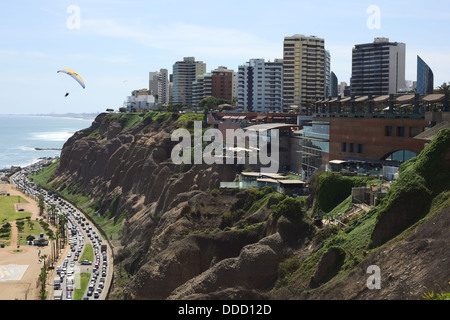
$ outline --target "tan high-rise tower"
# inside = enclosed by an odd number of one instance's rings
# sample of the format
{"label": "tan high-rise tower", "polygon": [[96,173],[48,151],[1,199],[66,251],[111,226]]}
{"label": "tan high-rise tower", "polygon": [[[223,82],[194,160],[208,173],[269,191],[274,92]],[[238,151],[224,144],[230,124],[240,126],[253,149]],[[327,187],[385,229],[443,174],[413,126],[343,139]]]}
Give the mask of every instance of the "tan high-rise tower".
{"label": "tan high-rise tower", "polygon": [[298,106],[300,111],[304,111],[318,98],[322,98],[324,94],[325,72],[325,50],[324,39],[313,36],[308,37],[303,35],[296,35],[289,37],[285,37],[284,41],[283,72],[283,108],[289,108],[292,106]]}

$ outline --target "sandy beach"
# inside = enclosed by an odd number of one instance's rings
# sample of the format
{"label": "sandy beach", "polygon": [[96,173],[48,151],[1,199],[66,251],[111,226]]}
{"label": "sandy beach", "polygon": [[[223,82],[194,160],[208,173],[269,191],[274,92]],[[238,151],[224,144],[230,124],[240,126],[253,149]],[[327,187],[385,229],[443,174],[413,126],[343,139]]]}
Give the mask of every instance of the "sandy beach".
{"label": "sandy beach", "polygon": [[[38,254],[50,256],[52,246],[40,247],[21,245],[19,249],[15,244],[4,248],[0,248],[0,300],[39,300],[40,285],[38,280],[43,264],[39,262],[39,258]],[[31,221],[39,217],[39,208],[37,202],[16,189],[12,184],[0,184],[0,191],[5,191],[13,196],[18,195],[27,200],[28,204],[18,204],[22,208],[27,212],[31,212]],[[47,285],[48,297],[52,298],[52,290],[54,271],[48,273],[47,280]],[[10,222],[13,226],[11,244],[17,243],[17,229],[14,222]],[[18,249],[22,251],[19,252],[13,252]],[[61,259],[65,255],[59,255]]]}

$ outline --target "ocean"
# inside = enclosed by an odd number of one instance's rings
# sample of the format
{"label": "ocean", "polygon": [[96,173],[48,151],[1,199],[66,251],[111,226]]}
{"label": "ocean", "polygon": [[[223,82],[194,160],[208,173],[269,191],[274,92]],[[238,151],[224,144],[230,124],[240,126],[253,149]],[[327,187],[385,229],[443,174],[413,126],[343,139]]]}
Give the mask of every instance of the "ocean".
{"label": "ocean", "polygon": [[[12,166],[19,166],[24,167],[37,162],[40,158],[60,156],[61,150],[45,150],[46,149],[62,149],[64,144],[75,132],[89,127],[92,123],[94,119],[85,119],[51,116],[17,115],[0,115],[0,169],[8,169]],[[36,148],[40,149],[44,150],[36,150]]]}

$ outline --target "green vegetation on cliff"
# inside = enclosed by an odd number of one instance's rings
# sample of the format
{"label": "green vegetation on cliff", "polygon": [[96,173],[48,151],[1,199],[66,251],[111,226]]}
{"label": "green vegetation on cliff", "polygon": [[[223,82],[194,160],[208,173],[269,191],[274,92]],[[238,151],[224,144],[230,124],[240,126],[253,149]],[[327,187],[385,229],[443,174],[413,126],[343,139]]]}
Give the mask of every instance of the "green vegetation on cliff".
{"label": "green vegetation on cliff", "polygon": [[108,239],[118,239],[122,225],[123,220],[126,218],[127,212],[117,215],[116,214],[118,198],[113,201],[107,213],[99,216],[95,215],[100,208],[98,200],[93,199],[79,188],[78,184],[71,184],[67,185],[64,181],[55,180],[55,172],[59,164],[59,159],[52,164],[46,167],[38,173],[30,176],[31,180],[38,185],[46,189],[57,193],[62,197],[67,200],[88,215],[89,219],[94,222]]}
{"label": "green vegetation on cliff", "polygon": [[321,212],[329,213],[339,205],[351,195],[352,188],[361,186],[359,185],[375,184],[379,185],[381,181],[373,177],[359,176],[344,176],[339,173],[333,172],[322,172],[317,175],[314,182],[316,198],[313,210],[313,214],[318,214]]}
{"label": "green vegetation on cliff", "polygon": [[[403,164],[400,169],[399,177],[392,185],[387,195],[377,206],[345,227],[325,226],[317,232],[315,238],[320,247],[314,252],[301,261],[296,257],[291,257],[280,265],[280,278],[274,290],[287,289],[293,296],[305,290],[314,290],[322,285],[331,281],[339,281],[370,253],[389,240],[394,241],[395,237],[411,228],[417,227],[419,222],[423,222],[429,217],[450,205],[450,130],[442,130],[438,136],[431,142],[419,156]],[[318,177],[318,193],[316,201],[320,203],[315,209],[328,210],[335,212],[340,210],[332,209],[339,207],[343,210],[349,207],[348,189],[359,184],[347,178],[336,174],[323,174]],[[325,270],[319,265],[328,265],[322,261],[327,261],[329,268]],[[331,195],[335,190],[338,195]]]}

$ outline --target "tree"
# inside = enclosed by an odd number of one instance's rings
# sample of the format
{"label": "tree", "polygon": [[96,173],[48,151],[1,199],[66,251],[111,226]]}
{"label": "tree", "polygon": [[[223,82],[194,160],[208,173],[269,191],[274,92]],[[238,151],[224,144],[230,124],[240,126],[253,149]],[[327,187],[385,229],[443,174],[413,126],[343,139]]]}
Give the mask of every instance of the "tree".
{"label": "tree", "polygon": [[49,207],[50,217],[49,216],[51,224],[55,225],[56,223],[56,213],[58,212],[57,208],[55,204],[51,204]]}
{"label": "tree", "polygon": [[287,218],[292,219],[302,218],[304,213],[303,211],[304,201],[303,199],[290,197],[288,196],[277,204],[272,206],[271,208],[276,219],[282,216]]}
{"label": "tree", "polygon": [[204,109],[206,107],[211,110],[213,108],[219,105],[219,99],[216,98],[212,96],[210,96],[203,99],[198,103],[199,107],[203,108]]}
{"label": "tree", "polygon": [[38,204],[40,211],[39,215],[42,216],[44,212],[45,207],[45,203],[44,196],[41,194],[39,194],[38,197]]}
{"label": "tree", "polygon": [[126,113],[127,112],[127,108],[125,107],[121,107],[120,109],[119,107],[119,112],[122,113]]}
{"label": "tree", "polygon": [[231,104],[234,102],[231,102],[222,98],[218,98],[211,96],[210,96],[201,100],[198,104],[199,107],[203,109],[206,107],[210,110],[211,110],[218,107],[219,105],[226,104]]}
{"label": "tree", "polygon": [[183,106],[181,105],[183,104],[169,104],[167,107],[167,111],[170,112],[177,112],[181,111]]}
{"label": "tree", "polygon": [[106,112],[112,113],[113,111],[114,113],[114,109],[109,108],[105,110],[107,111]]}
{"label": "tree", "polygon": [[450,83],[448,84],[444,82],[442,85],[437,88],[439,93],[449,93],[450,91]]}

